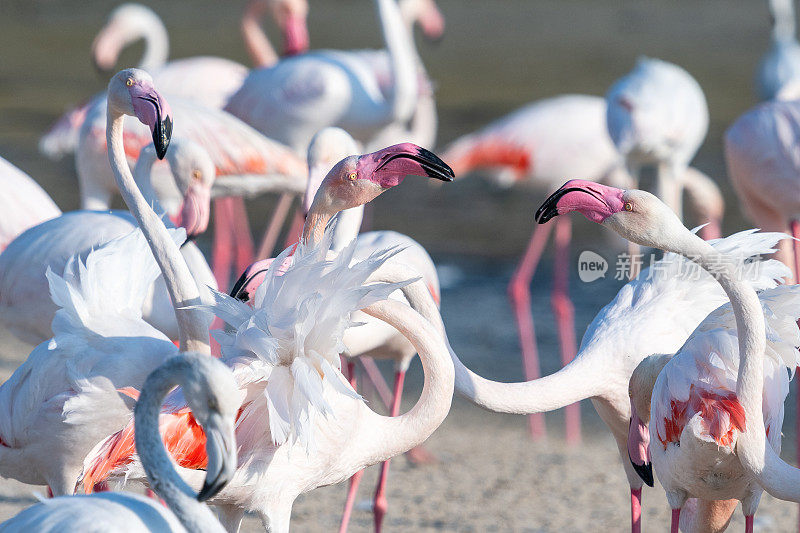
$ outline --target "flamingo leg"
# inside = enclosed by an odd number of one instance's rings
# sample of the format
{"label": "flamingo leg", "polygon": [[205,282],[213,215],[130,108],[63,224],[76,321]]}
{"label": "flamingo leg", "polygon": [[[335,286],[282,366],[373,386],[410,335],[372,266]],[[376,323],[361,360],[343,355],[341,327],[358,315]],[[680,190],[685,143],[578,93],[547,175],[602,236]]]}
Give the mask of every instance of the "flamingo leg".
{"label": "flamingo leg", "polygon": [[236,273],[243,272],[253,262],[254,252],[254,245],[251,231],[247,215],[245,203],[243,197],[231,197],[231,206],[233,218],[233,236],[235,247]]}
{"label": "flamingo leg", "polygon": [[[569,296],[569,246],[571,239],[571,219],[567,217],[559,217],[556,221],[554,238],[555,246],[555,257],[551,303],[557,325],[562,366],[566,365],[573,360],[577,351],[574,321],[574,307]],[[566,442],[570,445],[578,445],[581,439],[580,402],[565,407],[565,420]]]}
{"label": "flamingo leg", "polygon": [[372,358],[368,357],[359,357],[359,361],[366,374],[367,378],[371,383],[380,397],[387,410],[391,411],[392,405],[392,394],[386,382],[377,366]]}
{"label": "flamingo leg", "polygon": [[291,224],[290,229],[287,235],[284,247],[287,247],[299,241],[301,237],[305,218],[300,209],[297,209]]}
{"label": "flamingo leg", "polygon": [[219,288],[227,287],[230,277],[230,272],[232,260],[232,251],[233,245],[231,241],[232,227],[231,229],[232,208],[229,197],[215,199],[214,207],[214,236],[212,248],[212,269]]}
{"label": "flamingo leg", "polygon": [[630,488],[631,496],[631,529],[632,533],[641,533],[641,500],[642,488],[638,489]]}
{"label": "flamingo leg", "polygon": [[[375,533],[380,533],[382,527],[382,523],[388,507],[388,503],[385,492],[388,475],[390,460],[382,462],[378,484],[376,490],[373,509],[375,529]],[[395,374],[394,393],[390,416],[394,417],[398,416],[400,408],[405,372],[405,370],[398,370]]]}
{"label": "flamingo leg", "polygon": [[746,515],[745,518],[745,533],[753,533],[754,529],[753,530],[754,522],[754,515]]}
{"label": "flamingo leg", "polygon": [[672,509],[671,521],[671,525],[670,532],[673,533],[679,533],[679,521],[681,509],[679,508],[677,509]]}
{"label": "flamingo leg", "polygon": [[[342,517],[340,524],[339,533],[346,533],[360,482],[363,475],[364,471],[360,470],[350,477],[348,491]],[[355,371],[355,362],[348,358],[346,364],[348,380],[353,388],[357,390],[356,376]]]}
{"label": "flamingo leg", "polygon": [[286,219],[293,200],[293,195],[288,193],[283,193],[280,196],[258,249],[256,259],[261,260],[271,257],[281,229]]}
{"label": "flamingo leg", "polygon": [[[508,293],[517,324],[521,347],[525,380],[539,379],[540,375],[540,368],[536,343],[536,339],[531,307],[530,284],[553,225],[537,225],[532,235],[525,253],[512,277],[508,287]],[[532,439],[537,440],[546,437],[546,427],[543,413],[536,413],[529,416],[529,427]]]}

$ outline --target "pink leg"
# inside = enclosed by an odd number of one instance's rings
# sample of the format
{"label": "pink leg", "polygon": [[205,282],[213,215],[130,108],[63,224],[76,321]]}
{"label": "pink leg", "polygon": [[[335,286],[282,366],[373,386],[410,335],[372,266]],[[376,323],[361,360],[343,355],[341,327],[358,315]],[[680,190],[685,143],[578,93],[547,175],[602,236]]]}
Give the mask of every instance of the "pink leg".
{"label": "pink leg", "polygon": [[754,529],[753,530],[754,522],[754,515],[748,515],[750,516],[745,516],[745,533],[753,533]]}
{"label": "pink leg", "polygon": [[297,209],[294,216],[289,232],[287,235],[286,241],[284,246],[287,247],[299,241],[302,234],[303,227],[304,223],[304,216],[300,209]]}
{"label": "pink leg", "polygon": [[232,228],[232,210],[229,197],[215,199],[214,208],[214,235],[212,255],[212,267],[218,286],[222,290],[228,286],[232,261],[233,245],[231,240]]}
{"label": "pink leg", "polygon": [[[577,352],[574,322],[574,307],[569,296],[569,246],[571,238],[571,217],[557,217],[556,222],[554,239],[555,243],[555,257],[551,303],[558,329],[561,363],[565,365],[571,362]],[[565,407],[565,420],[566,442],[570,445],[576,445],[580,443],[581,437],[580,414],[580,402]]]}
{"label": "pink leg", "polygon": [[47,498],[53,498],[54,496],[54,494],[51,487],[49,486],[47,486]]}
{"label": "pink leg", "polygon": [[[346,533],[360,482],[364,471],[362,470],[356,473],[350,478],[347,496],[342,518],[340,524],[339,533]],[[356,384],[355,363],[353,359],[348,358],[346,362],[347,374],[348,380],[355,390],[357,390]]]}
{"label": "pink leg", "polygon": [[[536,226],[523,258],[512,277],[508,287],[508,292],[517,324],[522,353],[524,371],[526,380],[538,379],[540,375],[540,370],[530,298],[530,283],[553,225],[546,224]],[[529,416],[529,425],[532,439],[537,440],[546,436],[546,430],[544,416],[541,412]]]}
{"label": "pink leg", "polygon": [[233,237],[235,242],[236,252],[236,274],[241,273],[253,262],[254,252],[254,245],[245,205],[243,198],[234,196],[231,200],[233,219]]}
{"label": "pink leg", "polygon": [[642,488],[636,489],[630,488],[631,496],[631,529],[632,533],[641,533],[641,498]]}
{"label": "pink leg", "polygon": [[256,259],[259,260],[266,259],[272,256],[279,233],[287,216],[293,200],[293,195],[285,193],[280,196],[259,247]]}
{"label": "pink leg", "polygon": [[[382,526],[382,522],[388,507],[388,503],[385,492],[390,461],[388,460],[382,463],[380,475],[375,495],[373,511],[374,515],[375,533],[380,533]],[[398,416],[400,407],[405,371],[397,371],[395,377],[394,392],[390,416],[394,417]]]}
{"label": "pink leg", "polygon": [[671,533],[679,533],[679,520],[681,509],[672,509],[671,522],[671,530],[670,528]]}
{"label": "pink leg", "polygon": [[705,240],[717,239],[721,237],[721,225],[719,219],[711,219],[699,232],[700,236]]}
{"label": "pink leg", "polygon": [[391,410],[392,404],[392,394],[380,371],[372,358],[366,357],[360,357],[359,360],[366,374],[367,379],[371,382],[375,389],[378,393],[387,410]]}

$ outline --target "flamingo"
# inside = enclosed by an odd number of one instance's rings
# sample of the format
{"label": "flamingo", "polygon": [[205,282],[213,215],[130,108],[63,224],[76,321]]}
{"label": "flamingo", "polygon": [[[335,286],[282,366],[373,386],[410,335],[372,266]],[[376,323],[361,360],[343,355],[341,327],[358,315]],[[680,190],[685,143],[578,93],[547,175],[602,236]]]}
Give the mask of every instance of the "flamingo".
{"label": "flamingo", "polygon": [[[192,140],[206,149],[215,165],[217,178],[215,185],[225,185],[219,194],[229,196],[250,196],[273,192],[302,194],[307,171],[305,162],[288,148],[267,138],[226,112],[201,106],[184,99],[169,97],[176,120],[175,136]],[[105,99],[98,99],[92,106],[82,127],[76,158],[83,209],[107,209],[116,187],[105,153]],[[212,262],[214,272],[220,286],[226,286],[230,275],[233,246],[237,248],[236,267],[243,269],[252,262],[253,246],[244,212],[228,201],[215,204],[215,238]],[[126,121],[126,153],[129,158],[137,158],[140,148],[149,143],[148,131],[132,121]]]}
{"label": "flamingo", "polygon": [[[619,185],[627,183],[630,178],[619,167],[619,156],[609,136],[606,124],[606,101],[601,97],[585,95],[563,95],[533,102],[495,121],[478,131],[461,137],[452,142],[444,153],[444,158],[451,163],[457,175],[465,175],[476,169],[489,169],[491,178],[500,186],[532,186],[549,192],[559,185],[564,175],[599,176],[601,181]],[[531,306],[530,284],[549,235],[550,226],[542,226],[533,231],[525,253],[510,281],[508,291],[518,328],[526,379],[537,379],[541,376]],[[557,325],[562,364],[566,364],[575,356],[576,348],[574,321],[574,307],[569,296],[569,242],[571,238],[571,222],[565,218],[557,221],[555,230],[556,262],[551,302]],[[689,202],[703,221],[708,221],[705,238],[719,238],[719,225],[724,209],[722,196],[712,179],[690,166],[684,175]],[[580,440],[580,412],[578,404],[566,408],[566,441],[574,444]],[[544,417],[540,413],[529,416],[529,428],[533,439],[543,438],[546,432]]]}
{"label": "flamingo", "polygon": [[12,240],[24,231],[45,221],[60,216],[62,212],[45,191],[29,176],[21,170],[0,156],[0,188],[3,192],[0,202],[0,253],[4,250]]}
{"label": "flamingo", "polygon": [[310,140],[317,131],[328,126],[341,126],[363,143],[392,123],[408,121],[415,109],[418,82],[417,77],[417,60],[411,35],[405,29],[399,9],[394,0],[375,0],[377,10],[390,60],[394,83],[391,99],[384,97],[373,74],[361,62],[353,61],[352,56],[334,51],[313,52],[284,59],[271,68],[256,69],[249,74],[242,86],[230,99],[225,108],[266,135],[290,146],[298,153],[305,153]]}
{"label": "flamingo", "polygon": [[[544,223],[557,215],[577,211],[590,220],[604,225],[637,244],[683,255],[696,263],[716,278],[730,300],[730,305],[719,309],[706,320],[658,373],[652,394],[650,439],[664,446],[651,446],[652,460],[673,510],[671,531],[677,533],[680,508],[689,496],[718,500],[734,498],[742,500],[748,533],[753,531],[753,516],[763,488],[777,498],[800,501],[800,471],[784,463],[778,456],[784,399],[788,392],[789,375],[798,358],[795,347],[800,337],[796,327],[797,291],[792,287],[779,287],[763,294],[764,310],[755,289],[745,281],[739,259],[733,254],[722,253],[686,229],[671,209],[650,193],[603,186],[573,179],[551,196],[537,212],[538,223]],[[771,317],[765,325],[765,313]]]}
{"label": "flamingo", "polygon": [[[128,493],[105,493],[59,497],[34,505],[1,524],[0,529],[10,533],[31,531],[54,533],[77,529],[113,531],[153,531],[217,533],[225,531],[212,511],[201,502],[216,494],[227,482],[236,465],[234,423],[238,407],[238,389],[229,368],[217,360],[202,354],[188,353],[172,358],[154,370],[145,381],[135,411],[136,447],[151,485],[166,503],[167,508],[150,498]],[[178,475],[168,458],[158,432],[158,420],[161,403],[168,392],[177,385],[187,390],[186,397],[193,417],[201,426],[207,436],[205,453],[208,458],[204,485],[199,494],[195,494]]]}
{"label": "flamingo", "polygon": [[640,58],[633,70],[613,84],[606,95],[608,132],[623,159],[626,167],[637,183],[641,180],[642,167],[652,165],[656,167],[656,192],[678,215],[682,216],[682,192],[686,181],[681,179],[707,134],[709,117],[707,104],[702,89],[694,78],[681,67],[658,59]]}
{"label": "flamingo", "polygon": [[[16,238],[0,256],[0,319],[9,330],[22,340],[32,344],[38,344],[53,336],[51,324],[57,309],[49,294],[45,271],[62,272],[70,258],[77,255],[83,258],[93,249],[112,239],[129,233],[136,225],[128,212],[72,211],[28,229]],[[211,186],[214,182],[215,169],[207,153],[197,145],[185,139],[175,139],[167,155],[171,172],[165,175],[159,164],[154,168],[156,149],[152,144],[142,150],[136,169],[136,183],[144,192],[148,202],[161,213],[169,214],[176,225],[185,227],[190,235],[202,233],[207,227]],[[159,278],[149,290],[141,309],[146,320],[173,340],[178,338],[176,320],[163,278]],[[202,254],[194,243],[186,243],[181,248],[181,252],[201,286],[216,286],[215,280]],[[161,204],[151,181],[151,172],[156,169],[161,177],[157,183],[165,200]]]}
{"label": "flamingo", "polygon": [[[392,231],[376,231],[359,234],[364,208],[364,204],[341,212],[337,216],[330,249],[339,252],[355,240],[354,260],[362,260],[381,250],[394,247],[403,250],[392,258],[391,262],[406,265],[420,274],[433,299],[438,303],[440,299],[439,282],[434,263],[423,247],[411,238]],[[383,399],[391,416],[397,416],[400,408],[405,374],[416,352],[411,344],[395,330],[384,323],[357,311],[353,320],[365,323],[362,327],[350,329],[344,335],[345,350],[342,355],[348,358],[347,371],[352,387],[356,386],[354,358],[365,356],[393,359],[395,364],[395,379],[392,397]],[[311,212],[314,200],[326,175],[341,159],[360,152],[357,143],[348,133],[339,128],[326,128],[316,134],[309,145],[308,154],[309,179],[302,207],[306,216]],[[264,280],[272,259],[257,262],[246,269],[232,291],[231,296],[248,303]],[[385,492],[388,475],[389,461],[385,461],[382,466],[373,506],[376,530],[380,530],[388,505]],[[352,478],[339,531],[346,531],[361,478],[360,472]],[[378,370],[370,362],[362,360],[370,379],[382,379]],[[418,450],[416,457],[425,459]]]}
{"label": "flamingo", "polygon": [[[160,89],[172,95],[193,100],[205,106],[221,109],[247,76],[248,68],[233,61],[219,57],[201,56],[168,61],[169,50],[167,29],[158,16],[151,8],[135,3],[125,3],[115,8],[92,44],[92,60],[100,71],[107,72],[113,68],[123,48],[142,38],[145,44],[144,52],[138,67],[151,73]],[[102,93],[62,115],[39,142],[39,151],[51,159],[58,159],[74,151],[77,145],[81,126],[93,101],[102,97]],[[305,46],[297,38],[306,32],[303,5],[295,0],[253,0],[251,4],[262,4],[271,8],[286,37],[286,45],[288,49],[303,51]],[[242,21],[242,32],[247,42],[248,34],[245,28],[252,23],[253,15],[246,8]]]}
{"label": "flamingo", "polygon": [[[398,250],[379,252],[360,262],[354,262],[355,245],[350,245],[324,263],[334,235],[324,229],[336,212],[366,203],[413,173],[450,181],[453,172],[436,156],[418,146],[403,144],[360,156],[350,156],[339,162],[326,176],[307,217],[301,242],[290,261],[291,247],[271,264],[253,298],[252,308],[232,297],[217,293],[216,314],[234,328],[231,332],[218,334],[223,354],[247,393],[237,425],[240,466],[233,480],[213,502],[222,504],[228,530],[235,531],[245,509],[255,510],[272,532],[287,530],[292,503],[299,494],[320,486],[340,482],[366,467],[418,446],[437,427],[449,409],[452,392],[452,368],[443,341],[429,323],[406,305],[393,300],[365,306],[394,292],[400,284],[373,284],[362,287],[362,282]],[[344,328],[351,323],[350,313],[360,309],[398,329],[411,343],[423,363],[425,382],[423,396],[410,412],[396,417],[382,417],[369,410],[339,372],[339,354],[344,350]],[[132,455],[130,427],[110,438],[87,457],[83,484],[88,489],[110,475],[136,479],[142,478]],[[183,473],[195,480],[197,473],[190,465]],[[186,454],[172,449],[180,465]],[[311,363],[315,369],[307,379],[305,367]],[[181,422],[169,426],[182,433]],[[325,412],[336,415],[325,418],[318,415]]]}
{"label": "flamingo", "polygon": [[772,25],[771,44],[770,48],[762,58],[757,68],[755,81],[757,95],[760,100],[765,101],[772,100],[779,97],[781,90],[790,84],[800,82],[800,48],[796,36],[796,26],[793,0],[769,0],[769,7]]}

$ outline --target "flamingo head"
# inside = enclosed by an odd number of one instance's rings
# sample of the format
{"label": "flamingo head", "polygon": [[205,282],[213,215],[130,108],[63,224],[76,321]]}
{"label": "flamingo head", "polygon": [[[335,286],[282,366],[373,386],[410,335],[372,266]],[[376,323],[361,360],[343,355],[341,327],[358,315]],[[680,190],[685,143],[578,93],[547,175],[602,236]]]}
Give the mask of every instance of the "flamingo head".
{"label": "flamingo head", "polygon": [[154,28],[164,27],[157,15],[149,8],[141,4],[127,3],[119,6],[112,11],[106,23],[94,39],[91,49],[92,60],[98,71],[105,74],[111,72],[115,65],[123,48],[129,44],[141,38]]}
{"label": "flamingo head", "polygon": [[176,226],[185,228],[189,237],[193,237],[202,233],[207,229],[210,212],[211,191],[216,175],[215,166],[207,151],[193,141],[186,139],[174,139],[170,150],[167,156],[172,173],[175,177],[176,184],[182,196],[180,206],[176,213],[171,219]]}
{"label": "flamingo head", "polygon": [[284,54],[288,56],[300,54],[306,52],[309,47],[309,36],[307,27],[308,4],[307,0],[269,0],[269,8],[275,21],[282,31],[284,39]]}
{"label": "flamingo head", "polygon": [[307,158],[309,173],[307,186],[303,201],[303,210],[307,215],[315,196],[328,172],[340,161],[344,158],[361,152],[357,143],[345,130],[335,127],[330,127],[319,131],[312,139],[309,145]]}
{"label": "flamingo head", "polygon": [[256,290],[262,283],[266,277],[267,272],[273,260],[273,258],[257,261],[246,268],[234,285],[230,293],[230,296],[246,303],[252,301]]}
{"label": "flamingo head", "polygon": [[340,211],[366,204],[387,190],[400,184],[407,175],[423,176],[445,181],[451,181],[455,178],[452,169],[436,155],[429,151],[411,143],[403,143],[379,150],[370,154],[346,157],[334,166],[323,180],[314,198],[310,210],[331,211]]}
{"label": "flamingo head", "polygon": [[674,251],[675,243],[680,242],[686,229],[673,212],[655,196],[645,191],[633,189],[624,190],[585,180],[570,180],[545,200],[536,213],[536,220],[542,224],[561,214],[577,211],[591,221],[608,226],[625,238],[635,243],[668,251]]}
{"label": "flamingo head", "polygon": [[118,72],[110,81],[107,92],[109,107],[121,113],[135,117],[141,122],[149,127],[158,158],[163,159],[166,154],[172,134],[173,122],[170,108],[167,102],[158,92],[155,88],[151,76],[145,71],[133,68],[129,68]]}
{"label": "flamingo head", "polygon": [[423,34],[428,41],[435,42],[440,41],[443,36],[445,28],[445,20],[435,1],[436,0],[404,0],[400,4],[401,11],[404,19],[408,22],[413,22],[418,23]]}
{"label": "flamingo head", "polygon": [[198,501],[205,501],[216,495],[232,478],[237,467],[237,450],[235,434],[235,420],[241,401],[239,390],[231,370],[217,359],[198,353],[186,353],[175,364],[186,364],[189,372],[178,382],[195,419],[203,428],[206,438],[206,451],[208,459],[204,484],[197,496]]}

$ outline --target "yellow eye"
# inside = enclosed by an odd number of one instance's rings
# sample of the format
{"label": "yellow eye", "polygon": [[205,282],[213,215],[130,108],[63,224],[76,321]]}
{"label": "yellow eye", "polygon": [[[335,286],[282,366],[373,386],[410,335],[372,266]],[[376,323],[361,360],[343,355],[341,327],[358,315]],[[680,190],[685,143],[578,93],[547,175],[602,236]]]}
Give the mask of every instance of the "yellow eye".
{"label": "yellow eye", "polygon": [[627,201],[624,205],[624,209],[629,212],[631,212],[633,209],[632,203],[628,202]]}
{"label": "yellow eye", "polygon": [[351,181],[355,181],[357,178],[357,174],[354,172],[349,174],[348,179]]}
{"label": "yellow eye", "polygon": [[126,83],[127,86],[130,87],[133,85],[133,79],[131,78],[127,78]]}
{"label": "yellow eye", "polygon": [[202,178],[202,172],[199,170],[195,169],[192,173],[192,178],[196,181],[200,181]]}

